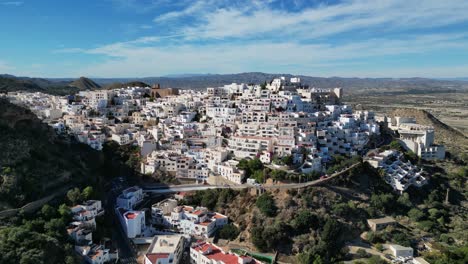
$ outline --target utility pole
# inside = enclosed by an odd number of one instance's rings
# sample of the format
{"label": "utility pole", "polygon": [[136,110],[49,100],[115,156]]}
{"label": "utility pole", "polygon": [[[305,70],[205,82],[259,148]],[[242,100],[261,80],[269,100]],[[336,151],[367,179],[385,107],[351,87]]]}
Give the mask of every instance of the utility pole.
{"label": "utility pole", "polygon": [[450,188],[447,188],[445,202],[446,205],[450,205],[449,200],[449,194]]}

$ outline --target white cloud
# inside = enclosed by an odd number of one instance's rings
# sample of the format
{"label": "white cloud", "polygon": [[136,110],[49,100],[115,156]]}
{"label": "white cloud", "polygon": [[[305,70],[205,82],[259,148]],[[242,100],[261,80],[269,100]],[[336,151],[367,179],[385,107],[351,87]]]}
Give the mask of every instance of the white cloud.
{"label": "white cloud", "polygon": [[0,61],[0,73],[8,73],[8,72],[13,70],[15,68],[9,65],[5,62],[4,61]]}
{"label": "white cloud", "polygon": [[179,11],[173,11],[166,13],[163,14],[155,18],[153,21],[157,23],[164,22],[171,20],[174,20],[178,18],[186,16],[191,15],[205,9],[208,4],[215,4],[211,1],[199,0],[201,1],[196,1],[192,4],[185,8]]}
{"label": "white cloud", "polygon": [[[372,39],[348,44],[334,45],[324,43],[308,44],[301,44],[292,42],[272,43],[267,42],[238,44],[225,43],[209,44],[201,46],[195,45],[149,46],[139,46],[133,42],[117,43],[83,51],[89,54],[104,55],[110,58],[103,63],[94,64],[80,70],[76,75],[113,76],[153,76],[184,72],[213,72],[222,73],[252,71],[262,71],[291,72],[305,74],[312,74],[319,68],[324,68],[331,75],[336,75],[331,67],[339,65],[352,67],[361,60],[377,57],[397,55],[422,54],[450,49],[468,51],[465,39],[466,35],[460,34],[433,34],[429,35],[410,37],[403,39]],[[384,65],[374,65],[378,68]]]}
{"label": "white cloud", "polygon": [[22,1],[3,1],[5,2],[0,2],[0,5],[9,6],[20,6],[24,4],[24,2]]}
{"label": "white cloud", "polygon": [[[468,1],[460,0],[443,1],[435,0],[410,1],[406,0],[349,0],[333,5],[320,5],[292,11],[287,9],[279,9],[269,4],[274,1],[218,0],[182,1],[190,4],[171,12],[161,14],[153,20],[157,24],[168,28],[170,33],[162,36],[145,36],[130,41],[113,43],[90,49],[76,48],[69,48],[53,51],[57,53],[84,53],[104,56],[107,60],[103,62],[97,62],[79,70],[71,75],[115,76],[126,77],[131,76],[144,77],[186,72],[201,73],[211,72],[221,73],[253,71],[286,72],[305,74],[366,76],[363,69],[372,69],[367,76],[415,76],[419,72],[423,76],[436,76],[436,69],[454,69],[453,74],[459,74],[465,66],[432,67],[421,65],[426,71],[409,68],[399,68],[387,69],[385,65],[370,65],[371,62],[385,56],[404,57],[411,54],[427,54],[460,51],[465,55],[468,50],[468,32],[455,29],[448,33],[440,34],[430,33],[441,27],[468,22],[468,17],[465,13],[468,8]],[[185,25],[173,22],[186,17],[191,17],[191,25]],[[441,70],[437,76],[451,77],[450,70]],[[150,1],[152,7],[155,3],[170,5],[169,0]],[[119,0],[129,5],[135,5],[142,2]],[[343,38],[343,33],[360,35],[355,37]],[[337,73],[333,67],[338,67],[342,71]],[[301,0],[295,6],[302,6]],[[339,41],[332,37],[341,37]],[[393,60],[386,58],[381,61]]]}
{"label": "white cloud", "polygon": [[453,0],[449,2],[434,0],[409,1],[403,0],[379,0],[369,1],[356,0],[352,1],[346,1],[340,4],[327,6],[323,5],[313,8],[308,8],[298,12],[290,12],[286,10],[276,10],[266,5],[237,8],[222,8],[201,14],[201,22],[195,26],[188,26],[181,31],[202,38],[223,38],[230,37],[243,38],[268,34],[285,37],[310,38],[332,35],[353,30],[366,29],[372,29],[376,27],[385,27],[385,30],[401,30],[430,28],[452,24],[468,20],[466,13],[468,9],[468,1],[460,0]]}

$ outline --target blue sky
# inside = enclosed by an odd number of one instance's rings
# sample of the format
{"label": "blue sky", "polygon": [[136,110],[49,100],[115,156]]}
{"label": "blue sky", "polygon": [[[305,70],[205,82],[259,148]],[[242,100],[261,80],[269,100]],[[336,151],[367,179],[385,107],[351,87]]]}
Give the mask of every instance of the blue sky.
{"label": "blue sky", "polygon": [[188,73],[233,73],[253,71],[300,74],[315,76],[372,77],[468,77],[468,0],[368,0],[323,1],[315,0],[91,0],[73,1],[51,0],[0,0],[0,72],[26,76],[51,77],[141,77]]}

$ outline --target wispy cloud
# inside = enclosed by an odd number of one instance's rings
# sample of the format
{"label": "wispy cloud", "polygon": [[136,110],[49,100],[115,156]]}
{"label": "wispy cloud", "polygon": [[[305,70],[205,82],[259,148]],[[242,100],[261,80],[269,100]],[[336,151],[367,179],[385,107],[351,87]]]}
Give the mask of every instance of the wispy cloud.
{"label": "wispy cloud", "polygon": [[468,8],[468,2],[463,0],[453,0],[448,2],[429,0],[414,1],[396,0],[379,0],[371,1],[353,0],[334,5],[320,5],[316,7],[306,8],[298,12],[293,12],[283,9],[275,9],[268,5],[260,5],[251,4],[237,8],[223,8],[200,14],[200,21],[197,25],[184,27],[182,31],[200,38],[227,38],[232,37],[236,38],[261,37],[265,35],[271,36],[280,33],[283,37],[308,38],[314,38],[337,34],[354,30],[384,28],[384,31],[406,29],[420,29],[438,27],[468,20],[465,12]]}
{"label": "wispy cloud", "polygon": [[11,66],[10,65],[3,61],[0,61],[0,73],[7,73],[12,70],[15,68]]}
{"label": "wispy cloud", "polygon": [[164,22],[171,20],[174,20],[184,16],[191,15],[197,12],[202,10],[206,7],[207,3],[207,1],[195,1],[193,4],[181,10],[177,11],[173,11],[166,13],[163,14],[155,18],[153,21],[157,23]]}
{"label": "wispy cloud", "polygon": [[9,6],[20,6],[24,4],[24,2],[22,1],[2,1],[4,2],[0,2],[0,5]]}
{"label": "wispy cloud", "polygon": [[[112,43],[92,48],[64,48],[53,52],[58,53],[83,53],[99,56],[100,60],[76,71],[74,75],[115,76],[149,76],[188,72],[215,72],[220,73],[254,71],[287,72],[317,75],[348,75],[365,76],[364,69],[376,69],[370,75],[376,76],[378,69],[387,69],[385,65],[375,64],[382,58],[388,62],[394,57],[411,55],[416,56],[451,51],[468,55],[468,33],[461,26],[468,22],[468,1],[462,0],[441,1],[435,0],[410,1],[404,0],[347,0],[334,4],[318,4],[310,5],[311,1],[295,1],[293,9],[283,8],[290,1],[282,0],[261,1],[243,0],[190,0],[179,1],[159,0],[150,1],[114,0],[122,5],[137,7],[144,4],[149,11],[170,10],[156,15],[150,33],[164,27],[164,33],[139,37],[132,40]],[[421,75],[426,76],[434,75],[435,71],[441,67],[430,67],[420,62],[421,69],[397,67],[386,71],[395,76]],[[467,65],[451,65],[444,68],[453,70],[458,75]],[[450,25],[459,25],[451,30],[443,30]],[[157,5],[170,8],[154,9]],[[340,68],[345,70],[339,72],[333,72]],[[451,72],[443,69],[442,74]],[[389,76],[382,72],[381,76]]]}
{"label": "wispy cloud", "polygon": [[[134,43],[117,43],[83,51],[88,54],[103,55],[109,58],[106,62],[92,65],[80,70],[80,74],[92,74],[102,76],[146,76],[159,75],[177,72],[218,72],[267,71],[275,71],[292,72],[304,74],[313,74],[311,68],[333,67],[339,65],[347,65],[351,66],[355,63],[368,58],[407,54],[422,54],[435,51],[448,49],[468,51],[468,47],[462,34],[434,34],[401,39],[374,39],[341,45],[333,45],[324,43],[310,44],[303,44],[291,42],[277,43],[246,43],[241,45],[233,43],[211,44],[200,46],[195,45],[153,46],[139,46]],[[329,72],[333,70],[329,68]]]}

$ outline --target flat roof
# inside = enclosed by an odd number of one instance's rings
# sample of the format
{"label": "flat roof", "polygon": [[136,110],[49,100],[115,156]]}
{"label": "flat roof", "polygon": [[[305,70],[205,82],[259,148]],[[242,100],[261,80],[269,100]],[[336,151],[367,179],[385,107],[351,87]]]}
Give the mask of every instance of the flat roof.
{"label": "flat roof", "polygon": [[158,235],[154,237],[153,236],[153,240],[146,253],[146,255],[151,254],[166,253],[171,254],[169,253],[174,253],[181,239],[183,239],[183,235]]}

